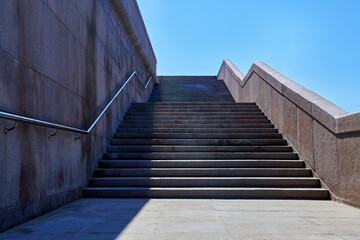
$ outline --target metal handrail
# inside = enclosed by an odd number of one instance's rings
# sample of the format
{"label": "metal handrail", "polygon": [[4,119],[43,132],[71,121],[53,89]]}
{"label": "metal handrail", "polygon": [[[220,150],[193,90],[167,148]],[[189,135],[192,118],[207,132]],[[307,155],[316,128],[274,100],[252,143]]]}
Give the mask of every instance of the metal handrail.
{"label": "metal handrail", "polygon": [[[49,122],[36,119],[23,116],[0,111],[0,117],[3,118],[12,120],[17,121],[38,125],[46,127],[49,127],[62,130],[69,131],[82,134],[89,134],[94,127],[107,110],[131,79],[135,76],[144,89],[146,89],[148,85],[152,79],[152,76],[150,77],[145,86],[144,85],[140,80],[139,76],[137,74],[135,70],[131,75],[118,91],[115,95],[109,102],[87,130],[72,127],[64,125]],[[8,129],[5,129],[5,133],[6,131]]]}

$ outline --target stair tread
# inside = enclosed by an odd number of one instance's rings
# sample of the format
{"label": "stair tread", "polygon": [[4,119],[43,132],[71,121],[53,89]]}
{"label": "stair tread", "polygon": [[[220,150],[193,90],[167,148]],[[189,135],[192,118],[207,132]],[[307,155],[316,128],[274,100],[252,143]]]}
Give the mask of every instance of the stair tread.
{"label": "stair tread", "polygon": [[295,160],[289,159],[290,160],[285,160],[279,159],[281,160],[273,159],[270,160],[266,159],[265,160],[259,159],[183,159],[185,160],[178,159],[174,160],[158,159],[138,159],[140,160],[132,159],[126,160],[120,159],[122,160],[110,159],[103,159],[99,161],[103,161],[109,162],[113,161],[117,161],[121,162],[128,161],[140,161],[159,162],[224,162],[228,161],[235,162],[287,162],[305,162],[302,160]]}
{"label": "stair tread", "polygon": [[213,176],[215,177],[104,177],[90,178],[91,180],[95,180],[100,179],[98,180],[105,179],[109,180],[118,179],[146,179],[144,180],[153,179],[202,179],[238,179],[257,180],[262,180],[260,179],[267,180],[314,180],[318,180],[318,178],[314,177],[219,177]]}
{"label": "stair tread", "polygon": [[295,159],[173,159],[137,159],[139,160],[133,159],[126,160],[122,159],[103,159],[99,161],[109,161],[107,162],[114,161],[122,161],[120,162],[127,161],[143,161],[158,162],[156,161],[163,162],[167,162],[165,161],[174,162],[224,162],[228,161],[235,162],[286,162],[284,161],[293,162],[304,162],[303,160]]}
{"label": "stair tread", "polygon": [[297,171],[301,170],[308,171],[311,169],[307,168],[218,168],[220,167],[214,168],[202,168],[198,167],[200,168],[120,168],[122,169],[116,168],[95,168],[95,170],[108,170],[115,171],[119,170],[124,171],[138,171],[142,170],[161,171],[179,171],[184,170],[189,171],[193,170],[194,171],[198,171],[219,170],[224,170],[222,171],[229,170],[234,170],[263,171],[267,170],[268,171]]}
{"label": "stair tread", "polygon": [[153,189],[154,190],[158,189],[159,190],[220,190],[218,189],[230,191],[239,190],[251,190],[258,191],[256,190],[269,191],[279,190],[296,191],[323,191],[327,192],[328,190],[324,188],[281,188],[283,187],[275,188],[271,188],[251,187],[252,188],[246,187],[98,187],[94,188],[84,188],[84,190],[92,189],[96,189],[100,190],[102,189],[107,190],[105,189],[112,190],[117,189],[121,190],[122,189],[136,190],[138,189],[149,190]]}

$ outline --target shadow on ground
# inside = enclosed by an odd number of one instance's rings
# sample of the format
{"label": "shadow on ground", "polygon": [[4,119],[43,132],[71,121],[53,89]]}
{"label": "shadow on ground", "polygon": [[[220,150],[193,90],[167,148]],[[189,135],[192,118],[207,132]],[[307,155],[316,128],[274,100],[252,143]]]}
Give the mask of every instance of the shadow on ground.
{"label": "shadow on ground", "polygon": [[147,203],[149,199],[93,199],[80,199],[45,215],[13,228],[5,232],[0,234],[0,240],[11,239],[41,240],[44,239],[106,239],[116,239],[138,214]]}

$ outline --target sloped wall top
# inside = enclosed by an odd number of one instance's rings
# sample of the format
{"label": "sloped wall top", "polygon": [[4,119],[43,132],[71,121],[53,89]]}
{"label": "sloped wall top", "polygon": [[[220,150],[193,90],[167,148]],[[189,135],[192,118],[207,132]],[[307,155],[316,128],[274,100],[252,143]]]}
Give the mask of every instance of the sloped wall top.
{"label": "sloped wall top", "polygon": [[255,62],[245,76],[229,59],[225,59],[222,64],[218,73],[218,79],[223,79],[223,68],[226,68],[231,74],[241,87],[244,87],[251,76],[255,72],[265,81],[274,88],[285,96],[295,104],[321,123],[335,134],[354,132],[360,131],[360,112],[350,114],[336,105],[308,89],[302,86],[283,75],[268,65],[262,62]]}

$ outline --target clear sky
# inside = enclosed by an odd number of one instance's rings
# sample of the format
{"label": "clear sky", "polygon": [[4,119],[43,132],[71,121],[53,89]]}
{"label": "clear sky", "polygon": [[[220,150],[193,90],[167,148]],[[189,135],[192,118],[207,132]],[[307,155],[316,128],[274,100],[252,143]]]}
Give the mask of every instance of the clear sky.
{"label": "clear sky", "polygon": [[245,75],[254,61],[262,61],[293,80],[331,101],[350,113],[360,111],[360,0],[283,0],[137,0],[158,61],[157,69],[158,75],[216,75],[223,59],[228,57]]}

